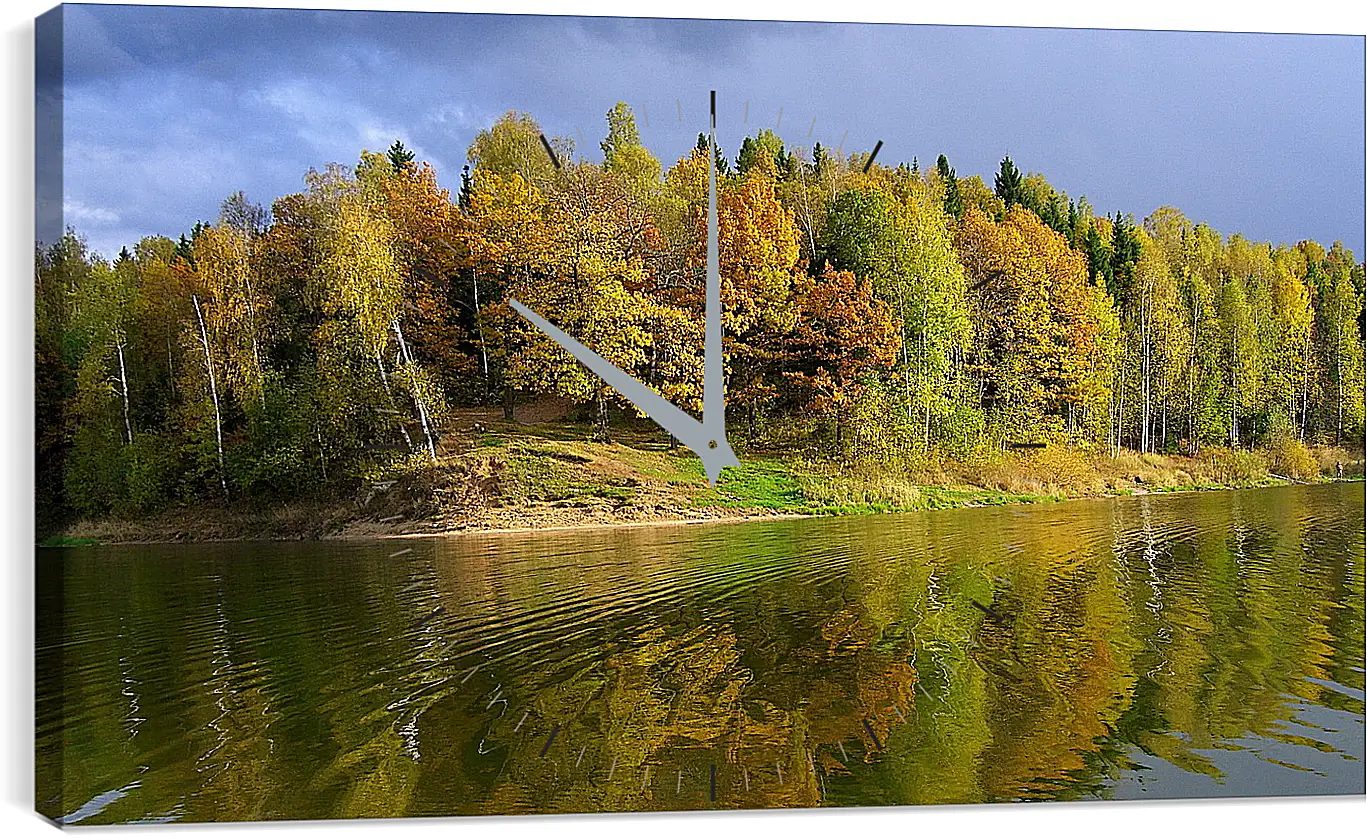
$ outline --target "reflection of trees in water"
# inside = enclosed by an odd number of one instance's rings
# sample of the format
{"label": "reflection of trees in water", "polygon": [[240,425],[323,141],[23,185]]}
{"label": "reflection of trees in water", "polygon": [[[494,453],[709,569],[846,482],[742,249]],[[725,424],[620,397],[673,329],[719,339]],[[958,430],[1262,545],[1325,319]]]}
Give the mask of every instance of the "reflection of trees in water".
{"label": "reflection of trees in water", "polygon": [[[507,571],[482,543],[469,562],[439,555],[430,563],[339,562],[318,585],[304,563],[268,569],[221,560],[168,601],[160,564],[131,562],[72,576],[68,595],[99,613],[126,614],[131,629],[98,633],[66,652],[71,685],[65,810],[138,777],[142,785],[103,817],[179,811],[194,819],[920,803],[1103,796],[1137,750],[1214,778],[1221,775],[1211,750],[1248,733],[1291,741],[1279,728],[1291,695],[1360,713],[1362,703],[1320,687],[1310,677],[1363,688],[1361,507],[1300,492],[1225,493],[1048,508],[1037,516],[1002,510],[816,522],[694,534],[607,534],[583,547],[584,556],[627,555],[631,561],[587,560]],[[126,690],[137,683],[136,726]]]}

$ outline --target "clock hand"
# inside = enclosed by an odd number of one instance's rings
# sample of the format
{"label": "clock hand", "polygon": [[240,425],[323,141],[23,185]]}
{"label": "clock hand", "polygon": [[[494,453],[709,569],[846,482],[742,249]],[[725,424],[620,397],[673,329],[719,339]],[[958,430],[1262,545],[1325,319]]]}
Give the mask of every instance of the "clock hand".
{"label": "clock hand", "polygon": [[708,425],[695,419],[594,351],[556,327],[515,299],[510,299],[508,303],[518,312],[665,429],[700,456],[704,463],[710,482],[715,483],[722,467],[740,465],[724,438],[719,440],[711,432]]}
{"label": "clock hand", "polygon": [[[708,157],[709,172],[708,239],[705,304],[703,422],[698,421],[607,360],[514,299],[508,301],[516,311],[557,343],[700,457],[710,484],[715,485],[724,467],[738,466],[739,462],[726,439],[719,261],[715,163],[715,91],[712,91]],[[542,140],[558,169],[559,163],[543,135]]]}
{"label": "clock hand", "polygon": [[708,160],[709,174],[707,251],[705,308],[703,423],[720,445],[725,445],[725,421],[723,351],[722,343],[718,227],[716,196],[715,145],[716,109],[716,92],[711,90]]}

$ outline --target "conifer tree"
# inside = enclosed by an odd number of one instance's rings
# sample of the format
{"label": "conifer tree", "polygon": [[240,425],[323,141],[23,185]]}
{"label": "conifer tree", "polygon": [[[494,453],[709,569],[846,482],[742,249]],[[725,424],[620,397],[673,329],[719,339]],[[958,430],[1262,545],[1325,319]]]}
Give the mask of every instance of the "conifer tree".
{"label": "conifer tree", "polygon": [[1006,155],[1001,162],[999,171],[994,180],[994,190],[997,197],[1001,199],[1008,210],[1014,205],[1024,202],[1025,196],[1022,174],[1012,161],[1010,157]]}
{"label": "conifer tree", "polygon": [[946,212],[956,220],[961,217],[963,210],[963,202],[959,192],[958,180],[954,170],[950,165],[946,155],[940,154],[937,160],[937,171],[944,188],[944,197],[943,204]]}
{"label": "conifer tree", "polygon": [[414,161],[415,157],[414,153],[405,147],[401,140],[396,139],[386,153],[386,157],[392,166],[395,172],[402,172]]}

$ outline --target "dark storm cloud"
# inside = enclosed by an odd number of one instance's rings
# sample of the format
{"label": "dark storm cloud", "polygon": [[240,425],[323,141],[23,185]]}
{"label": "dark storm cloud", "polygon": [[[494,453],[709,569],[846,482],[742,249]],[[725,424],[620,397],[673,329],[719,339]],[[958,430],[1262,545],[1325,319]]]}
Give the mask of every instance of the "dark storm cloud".
{"label": "dark storm cloud", "polygon": [[381,149],[398,137],[437,167],[444,184],[454,184],[472,136],[508,109],[530,111],[550,133],[574,139],[583,155],[596,157],[605,112],[619,99],[634,106],[645,142],[667,163],[685,153],[705,124],[708,89],[719,89],[719,140],[733,154],[742,135],[775,126],[790,143],[866,150],[882,139],[884,163],[947,154],[960,173],[991,175],[1004,153],[1074,195],[1086,194],[1099,211],[1123,210],[1140,216],[1169,203],[1221,230],[1275,241],[1339,239],[1363,253],[1363,38],[1355,37],[660,20],[209,8],[68,6],[66,35],[66,217],[106,253],[147,233],[179,234],[197,219],[212,219],[222,198],[239,188],[261,202],[300,188],[304,171],[333,161],[353,163],[362,148]]}

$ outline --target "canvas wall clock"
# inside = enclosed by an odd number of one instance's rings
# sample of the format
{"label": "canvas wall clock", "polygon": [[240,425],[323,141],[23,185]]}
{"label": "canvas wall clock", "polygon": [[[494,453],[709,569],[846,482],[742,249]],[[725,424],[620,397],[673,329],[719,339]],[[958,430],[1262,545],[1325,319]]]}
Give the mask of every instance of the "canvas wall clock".
{"label": "canvas wall clock", "polygon": [[1364,793],[1363,38],[1331,36],[69,5],[39,18],[35,355],[37,439],[37,810],[63,825]]}

